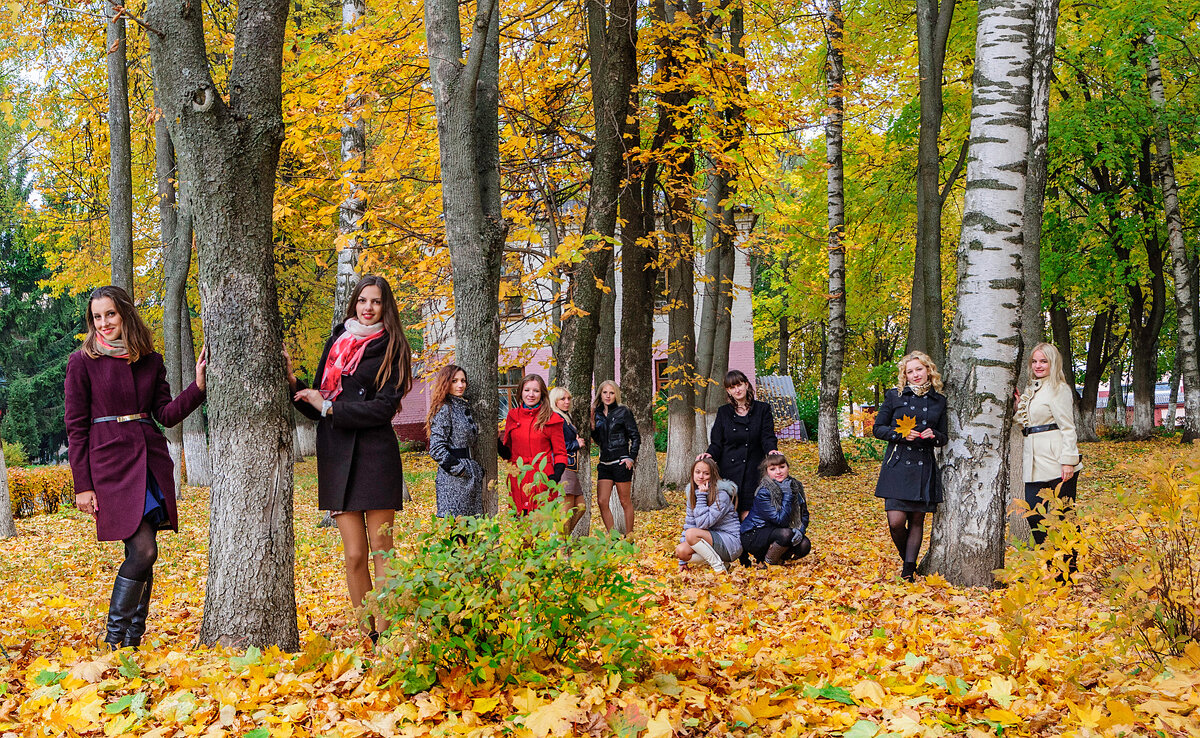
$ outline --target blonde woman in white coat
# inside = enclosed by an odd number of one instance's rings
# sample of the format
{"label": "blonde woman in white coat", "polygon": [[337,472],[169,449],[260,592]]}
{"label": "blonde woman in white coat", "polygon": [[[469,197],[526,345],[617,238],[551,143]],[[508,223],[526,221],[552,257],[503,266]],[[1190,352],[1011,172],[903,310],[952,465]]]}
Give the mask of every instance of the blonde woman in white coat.
{"label": "blonde woman in white coat", "polygon": [[1018,396],[1015,420],[1021,425],[1024,436],[1023,457],[1023,473],[1026,501],[1033,512],[1028,518],[1034,542],[1040,546],[1047,536],[1041,527],[1046,507],[1040,495],[1043,489],[1057,490],[1058,495],[1068,507],[1074,503],[1081,464],[1073,413],[1074,391],[1064,378],[1061,354],[1052,344],[1040,343],[1033,348],[1030,359],[1031,382]]}

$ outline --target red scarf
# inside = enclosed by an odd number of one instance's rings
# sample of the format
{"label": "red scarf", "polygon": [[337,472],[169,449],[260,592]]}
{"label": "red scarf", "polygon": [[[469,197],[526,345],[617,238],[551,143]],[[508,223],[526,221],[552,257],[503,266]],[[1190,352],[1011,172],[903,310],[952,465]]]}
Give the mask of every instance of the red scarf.
{"label": "red scarf", "polygon": [[335,400],[342,390],[342,375],[352,374],[356,371],[368,345],[374,340],[385,335],[382,321],[369,326],[364,326],[352,317],[345,322],[345,331],[336,339],[329,352],[324,368],[320,390],[321,395],[328,400]]}
{"label": "red scarf", "polygon": [[98,332],[95,335],[95,341],[102,354],[115,358],[124,359],[129,359],[129,354],[123,339],[119,338],[112,343],[107,342]]}

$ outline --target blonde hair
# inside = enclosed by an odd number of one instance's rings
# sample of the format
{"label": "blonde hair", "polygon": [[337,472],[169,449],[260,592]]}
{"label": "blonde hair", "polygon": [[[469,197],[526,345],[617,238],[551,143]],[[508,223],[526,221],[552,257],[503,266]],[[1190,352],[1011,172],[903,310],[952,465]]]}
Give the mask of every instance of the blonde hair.
{"label": "blonde hair", "polygon": [[1057,347],[1050,343],[1042,342],[1034,346],[1029,355],[1030,373],[1029,371],[1030,383],[1036,379],[1032,370],[1033,354],[1040,351],[1049,363],[1049,370],[1047,376],[1042,380],[1046,385],[1051,387],[1066,383],[1063,367],[1062,357]]}
{"label": "blonde hair", "polygon": [[942,392],[943,386],[942,377],[935,364],[928,355],[920,351],[912,351],[901,358],[898,363],[898,372],[897,391],[902,392],[908,384],[906,376],[906,368],[908,363],[913,360],[920,361],[926,369],[934,391]]}
{"label": "blonde hair", "polygon": [[591,420],[594,428],[596,414],[603,406],[602,392],[606,386],[612,388],[614,392],[614,397],[613,406],[620,405],[621,401],[621,394],[619,386],[614,380],[604,380],[598,386],[596,390],[595,400],[591,409]]}
{"label": "blonde hair", "polygon": [[569,416],[558,409],[558,401],[563,398],[572,398],[571,393],[565,387],[557,386],[550,390],[549,395],[549,400],[551,411],[557,414],[564,419],[564,421],[570,422]]}

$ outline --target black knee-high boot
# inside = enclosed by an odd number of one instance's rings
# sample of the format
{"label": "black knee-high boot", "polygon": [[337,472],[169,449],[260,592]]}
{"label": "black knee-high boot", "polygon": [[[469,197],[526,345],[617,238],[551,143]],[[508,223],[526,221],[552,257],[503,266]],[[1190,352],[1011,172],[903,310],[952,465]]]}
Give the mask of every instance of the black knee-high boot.
{"label": "black knee-high boot", "polygon": [[145,588],[145,582],[129,579],[118,575],[115,580],[110,600],[110,605],[108,613],[105,641],[114,651],[121,646],[132,624],[135,613],[141,601]]}
{"label": "black knee-high boot", "polygon": [[153,572],[151,572],[146,582],[137,608],[134,613],[129,627],[122,641],[122,646],[137,648],[140,644],[146,629],[146,623],[153,585]]}

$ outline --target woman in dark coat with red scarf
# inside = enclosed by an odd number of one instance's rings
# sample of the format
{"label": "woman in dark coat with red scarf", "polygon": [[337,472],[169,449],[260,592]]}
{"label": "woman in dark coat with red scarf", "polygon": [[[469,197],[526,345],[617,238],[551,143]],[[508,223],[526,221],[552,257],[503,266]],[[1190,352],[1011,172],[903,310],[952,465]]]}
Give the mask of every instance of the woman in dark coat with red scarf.
{"label": "woman in dark coat with red scarf", "polygon": [[[336,326],[325,346],[313,381],[318,389],[305,388],[297,379],[287,356],[287,376],[297,410],[317,422],[318,508],[331,511],[342,537],[349,593],[355,609],[360,608],[365,594],[373,588],[368,561],[373,553],[393,548],[392,526],[396,510],[402,509],[403,477],[398,444],[391,422],[411,384],[411,349],[404,333],[394,295],[386,279],[378,276],[365,276],[352,293],[343,325]],[[382,576],[383,556],[375,555],[375,578]],[[379,633],[373,628],[368,634],[376,641]]]}
{"label": "woman in dark coat with red scarf", "polygon": [[206,351],[202,351],[196,370],[196,381],[172,401],[162,356],[154,351],[152,337],[127,293],[121,287],[107,286],[96,289],[89,298],[84,346],[69,357],[65,382],[65,421],[77,508],[95,518],[99,541],[123,540],[126,555],[115,579],[107,620],[105,642],[112,648],[139,646],[145,630],[157,551],[157,531],[178,528],[173,466],[165,438],[154,422],[173,427],[203,403],[206,374]]}
{"label": "woman in dark coat with red scarf", "polygon": [[[550,481],[559,482],[568,462],[562,417],[552,411],[545,382],[539,375],[529,374],[522,379],[520,393],[521,403],[508,412],[498,448],[500,456],[518,467],[508,478],[511,497],[517,510],[524,515],[535,510],[544,502],[556,499],[558,494],[553,489],[545,500],[539,500],[538,495],[545,493],[548,487],[535,481],[538,473],[543,473]],[[532,467],[523,472],[519,470],[522,465]]]}

